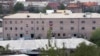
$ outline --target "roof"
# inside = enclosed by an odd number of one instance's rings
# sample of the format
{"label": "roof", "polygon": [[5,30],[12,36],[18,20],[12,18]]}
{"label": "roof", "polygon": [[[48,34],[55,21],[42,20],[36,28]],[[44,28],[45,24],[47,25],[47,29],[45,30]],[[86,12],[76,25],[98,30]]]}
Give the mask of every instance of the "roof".
{"label": "roof", "polygon": [[[3,46],[4,47],[9,44],[11,50],[36,50],[40,48],[46,48],[46,46],[48,43],[48,39],[35,39],[33,40],[10,40],[4,41],[0,41],[0,46]],[[92,43],[84,39],[80,38],[71,38],[67,39],[53,39],[51,40],[52,46],[54,46],[56,41],[56,45],[58,48],[62,48],[63,47],[63,43],[64,43],[66,48],[71,49],[75,49],[80,43],[85,42],[87,45],[92,44]]]}
{"label": "roof", "polygon": [[71,8],[76,8],[81,7],[76,3],[71,3],[66,7]]}
{"label": "roof", "polygon": [[[23,1],[20,3],[23,3],[25,7],[28,7],[29,5],[42,7],[46,7],[48,4],[48,2],[47,1],[39,2],[36,1],[32,2],[27,2]],[[15,5],[17,3],[16,1]]]}
{"label": "roof", "polygon": [[49,6],[54,9],[58,9],[58,6],[60,6],[60,4],[56,2],[52,2],[48,3],[48,5]]}
{"label": "roof", "polygon": [[[49,18],[54,19],[55,18],[60,19],[58,18],[100,18],[100,14],[96,13],[52,13],[48,14],[44,13],[15,13],[17,14],[12,14],[4,17],[4,19],[28,19],[26,18],[31,19],[29,18],[34,19],[38,19],[42,18],[40,19],[44,18],[48,19]],[[86,15],[86,17],[83,16]],[[28,16],[30,17],[27,17]],[[76,16],[77,16],[78,17],[76,17]]]}
{"label": "roof", "polygon": [[91,6],[95,6],[99,4],[96,2],[83,2],[83,5],[90,7]]}
{"label": "roof", "polygon": [[6,56],[29,56],[25,54],[18,54],[16,55],[3,55]]}

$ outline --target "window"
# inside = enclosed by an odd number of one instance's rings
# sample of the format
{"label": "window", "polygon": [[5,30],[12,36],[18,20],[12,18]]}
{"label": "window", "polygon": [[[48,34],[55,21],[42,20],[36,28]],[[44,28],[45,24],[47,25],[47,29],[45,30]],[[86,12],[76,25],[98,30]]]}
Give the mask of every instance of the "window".
{"label": "window", "polygon": [[81,21],[81,23],[85,23],[85,21]]}
{"label": "window", "polygon": [[31,31],[32,30],[35,28],[31,27]]}
{"label": "window", "polygon": [[5,21],[5,24],[7,24],[7,21]]}
{"label": "window", "polygon": [[74,30],[74,27],[71,27],[71,30]]}
{"label": "window", "polygon": [[63,21],[60,21],[60,24],[63,24]]}
{"label": "window", "polygon": [[5,30],[7,30],[7,27],[5,27]]}
{"label": "window", "polygon": [[63,36],[66,36],[65,32],[64,34],[63,32]]}
{"label": "window", "polygon": [[42,27],[42,30],[44,30],[44,27]]}
{"label": "window", "polygon": [[63,27],[60,27],[60,30],[63,30]]}
{"label": "window", "polygon": [[26,27],[28,27],[28,24],[26,24]]}
{"label": "window", "polygon": [[19,28],[22,30],[23,30],[23,27]]}
{"label": "window", "polygon": [[15,30],[17,30],[17,27],[15,27]]}
{"label": "window", "polygon": [[33,24],[33,21],[31,21],[31,24]]}
{"label": "window", "polygon": [[97,23],[95,22],[97,21],[93,21],[93,24]]}
{"label": "window", "polygon": [[60,33],[58,33],[58,36],[60,36]]}
{"label": "window", "polygon": [[53,23],[53,21],[49,21],[49,23]]}
{"label": "window", "polygon": [[34,34],[31,34],[31,38],[34,38]]}
{"label": "window", "polygon": [[10,24],[12,24],[12,21],[10,21]]}
{"label": "window", "polygon": [[20,21],[20,23],[23,23],[23,21]]}
{"label": "window", "polygon": [[85,27],[80,28],[83,30],[85,30]]}
{"label": "window", "polygon": [[15,36],[18,36],[16,33]]}
{"label": "window", "polygon": [[10,37],[10,34],[7,34],[7,37]]}
{"label": "window", "polygon": [[69,22],[72,23],[74,23],[74,21]]}
{"label": "window", "polygon": [[23,36],[23,34],[20,34],[21,39]]}
{"label": "window", "polygon": [[17,21],[15,21],[15,24],[17,24]]}
{"label": "window", "polygon": [[37,25],[39,23],[37,20]]}
{"label": "window", "polygon": [[96,28],[97,27],[92,27],[92,30],[95,30]]}
{"label": "window", "polygon": [[44,21],[42,21],[42,24],[44,24]]}
{"label": "window", "polygon": [[37,30],[39,30],[39,27],[37,27]]}
{"label": "window", "polygon": [[10,30],[12,30],[12,27],[10,27]]}

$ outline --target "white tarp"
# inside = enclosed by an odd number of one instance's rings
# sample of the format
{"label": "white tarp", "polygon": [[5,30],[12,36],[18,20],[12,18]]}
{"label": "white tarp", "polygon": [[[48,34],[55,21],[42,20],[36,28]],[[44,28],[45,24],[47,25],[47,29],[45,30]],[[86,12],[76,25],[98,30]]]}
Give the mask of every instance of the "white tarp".
{"label": "white tarp", "polygon": [[[14,40],[4,41],[0,41],[0,46],[4,46],[4,47],[9,44],[11,50],[35,50],[41,48],[46,48],[46,46],[48,43],[48,39],[36,39],[34,40]],[[80,38],[71,38],[67,39],[52,39],[51,42],[53,47],[55,44],[54,44],[56,41],[56,46],[59,48],[62,48],[63,47],[63,43],[64,43],[66,48],[73,49],[75,49],[80,43],[85,42],[87,45],[91,43],[91,42],[88,41],[84,39]]]}

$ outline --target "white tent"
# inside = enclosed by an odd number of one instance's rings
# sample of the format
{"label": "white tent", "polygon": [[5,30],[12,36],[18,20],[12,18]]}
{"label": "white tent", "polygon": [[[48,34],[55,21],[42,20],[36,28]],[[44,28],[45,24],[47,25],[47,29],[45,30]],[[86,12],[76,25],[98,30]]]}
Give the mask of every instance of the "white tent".
{"label": "white tent", "polygon": [[[48,43],[48,39],[35,39],[33,40],[12,40],[4,41],[0,41],[0,46],[2,46],[7,47],[5,46],[9,44],[11,50],[35,50],[41,48],[46,48],[46,46]],[[54,43],[56,42],[56,45],[58,48],[62,48],[63,47],[63,43],[64,43],[66,48],[71,49],[75,49],[80,43],[84,42],[88,45],[92,43],[84,39],[80,38],[70,38],[68,39],[52,39],[51,42],[54,47],[55,44]]]}
{"label": "white tent", "polygon": [[[20,54],[16,55],[7,55],[8,56],[29,56],[24,54],[23,54]],[[6,55],[5,55],[5,56],[6,56]]]}

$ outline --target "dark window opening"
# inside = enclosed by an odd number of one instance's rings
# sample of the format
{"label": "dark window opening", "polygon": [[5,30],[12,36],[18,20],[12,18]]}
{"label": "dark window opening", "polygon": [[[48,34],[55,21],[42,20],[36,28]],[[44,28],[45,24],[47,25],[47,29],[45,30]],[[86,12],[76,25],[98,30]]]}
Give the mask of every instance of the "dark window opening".
{"label": "dark window opening", "polygon": [[31,27],[31,31],[32,30],[35,28]]}
{"label": "dark window opening", "polygon": [[78,34],[73,34],[74,37],[78,36],[76,35]]}
{"label": "dark window opening", "polygon": [[42,24],[44,24],[44,21],[42,21]]}
{"label": "dark window opening", "polygon": [[10,21],[10,24],[12,24],[12,21]]}
{"label": "dark window opening", "polygon": [[31,34],[31,38],[34,38],[34,34]]}
{"label": "dark window opening", "polygon": [[15,27],[15,30],[17,30],[17,27]]}
{"label": "dark window opening", "polygon": [[44,27],[42,27],[42,30],[44,30]]}
{"label": "dark window opening", "polygon": [[93,21],[93,24],[97,23],[95,22],[97,21]]}
{"label": "dark window opening", "polygon": [[60,30],[63,30],[63,27],[60,27]]}
{"label": "dark window opening", "polygon": [[33,24],[33,21],[31,21],[31,24]]}
{"label": "dark window opening", "polygon": [[64,34],[63,32],[63,36],[66,36],[65,32]]}
{"label": "dark window opening", "polygon": [[39,27],[37,27],[37,30],[39,30]]}
{"label": "dark window opening", "polygon": [[5,30],[7,30],[7,27],[5,27]]}
{"label": "dark window opening", "polygon": [[60,21],[60,24],[63,24],[63,21]]}
{"label": "dark window opening", "polygon": [[74,27],[71,27],[71,30],[74,30]]}
{"label": "dark window opening", "polygon": [[85,23],[85,21],[81,21],[81,23]]}
{"label": "dark window opening", "polygon": [[58,33],[58,36],[60,36],[60,33]]}
{"label": "dark window opening", "polygon": [[20,34],[21,39],[23,36],[23,34]]}
{"label": "dark window opening", "polygon": [[80,28],[83,30],[85,30],[85,27]]}
{"label": "dark window opening", "polygon": [[74,23],[74,21],[71,21],[71,23]]}
{"label": "dark window opening", "polygon": [[12,30],[12,27],[10,27],[10,30]]}
{"label": "dark window opening", "polygon": [[18,36],[16,33],[15,36]]}
{"label": "dark window opening", "polygon": [[96,28],[97,27],[92,27],[92,30],[95,30]]}
{"label": "dark window opening", "polygon": [[53,23],[53,21],[49,21],[49,23]]}
{"label": "dark window opening", "polygon": [[21,27],[21,30],[23,30],[23,27]]}

